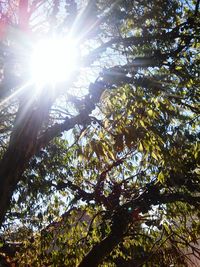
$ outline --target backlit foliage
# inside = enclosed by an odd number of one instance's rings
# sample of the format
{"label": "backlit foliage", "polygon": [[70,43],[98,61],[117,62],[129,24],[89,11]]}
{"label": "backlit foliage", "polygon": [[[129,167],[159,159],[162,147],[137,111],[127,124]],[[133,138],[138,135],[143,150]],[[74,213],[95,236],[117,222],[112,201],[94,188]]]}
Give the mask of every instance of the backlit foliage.
{"label": "backlit foliage", "polygon": [[[120,1],[38,1],[6,1],[1,3],[0,22],[0,111],[0,200],[2,204],[0,215],[2,225],[0,247],[0,261],[17,264],[13,266],[60,266],[95,267],[162,266],[198,266],[197,261],[200,257],[199,241],[200,227],[199,220],[200,216],[199,143],[199,48],[199,1],[173,1],[169,0],[139,1],[124,0]],[[80,40],[79,46],[80,58],[78,69],[66,83],[56,84],[52,91],[47,86],[38,91],[33,87],[16,91],[28,82],[30,78],[25,67],[35,38],[56,34],[65,35],[70,33]],[[12,248],[12,254],[8,248]]]}

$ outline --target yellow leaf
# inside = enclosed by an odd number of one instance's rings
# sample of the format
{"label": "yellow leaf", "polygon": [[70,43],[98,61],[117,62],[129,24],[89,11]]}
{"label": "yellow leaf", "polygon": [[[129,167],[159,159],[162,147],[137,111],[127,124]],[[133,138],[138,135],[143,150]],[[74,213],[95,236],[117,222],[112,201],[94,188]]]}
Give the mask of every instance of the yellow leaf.
{"label": "yellow leaf", "polygon": [[157,155],[153,152],[152,153],[152,157],[157,160],[158,160],[158,159]]}
{"label": "yellow leaf", "polygon": [[144,150],[143,147],[142,143],[140,141],[139,145],[138,150],[142,152]]}
{"label": "yellow leaf", "polygon": [[141,120],[140,119],[140,123],[143,128],[146,128],[144,122]]}
{"label": "yellow leaf", "polygon": [[107,152],[108,156],[110,159],[115,160],[115,157],[113,153],[109,150]]}
{"label": "yellow leaf", "polygon": [[161,171],[158,175],[158,181],[162,183],[164,182],[164,177],[165,179],[163,172]]}
{"label": "yellow leaf", "polygon": [[153,115],[153,110],[148,110],[148,112],[147,112],[150,117],[154,116]]}

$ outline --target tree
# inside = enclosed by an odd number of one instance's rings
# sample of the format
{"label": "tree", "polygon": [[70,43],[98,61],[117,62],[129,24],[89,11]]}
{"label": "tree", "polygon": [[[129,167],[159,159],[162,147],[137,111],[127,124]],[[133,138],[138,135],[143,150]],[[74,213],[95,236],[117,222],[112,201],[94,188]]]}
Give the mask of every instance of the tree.
{"label": "tree", "polygon": [[[199,1],[129,1],[47,1],[2,1],[0,17],[1,85],[0,83],[1,111],[0,141],[1,145],[0,178],[0,221],[2,225],[0,254],[3,266],[13,261],[18,266],[77,266],[81,267],[110,266],[160,266],[160,261],[165,266],[172,264],[185,267],[191,259],[190,254],[200,259],[200,251],[197,244],[200,228],[198,220],[200,200],[199,159],[199,74],[198,70],[199,56]],[[51,85],[47,84],[39,90],[32,84],[28,83],[30,79],[27,65],[36,39],[57,35],[63,36],[71,34],[78,39],[79,66],[70,76],[67,81]]]}

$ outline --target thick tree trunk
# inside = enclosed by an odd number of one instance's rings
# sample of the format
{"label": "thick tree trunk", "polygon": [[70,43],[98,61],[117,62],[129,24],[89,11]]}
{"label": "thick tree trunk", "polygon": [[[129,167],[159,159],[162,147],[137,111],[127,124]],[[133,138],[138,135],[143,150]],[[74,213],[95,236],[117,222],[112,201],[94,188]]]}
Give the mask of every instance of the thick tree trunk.
{"label": "thick tree trunk", "polygon": [[129,219],[123,212],[120,212],[114,216],[113,221],[113,225],[112,225],[110,234],[104,239],[99,243],[94,246],[90,251],[83,259],[81,263],[80,263],[78,267],[97,267],[100,263],[104,262],[103,261],[121,241],[122,240],[124,235],[127,230]]}
{"label": "thick tree trunk", "polygon": [[123,235],[122,236],[122,232],[121,235],[117,235],[111,234],[101,242],[92,248],[92,250],[84,257],[82,261],[79,265],[78,267],[96,267],[103,261],[105,257],[109,255],[114,248],[118,245]]}
{"label": "thick tree trunk", "polygon": [[41,97],[37,103],[31,100],[30,95],[28,95],[22,100],[15,119],[13,131],[11,135],[9,144],[8,148],[3,157],[0,163],[0,227],[4,220],[7,211],[9,207],[12,196],[21,177],[24,171],[27,167],[28,163],[30,159],[35,153],[35,148],[37,144],[37,140],[38,134],[42,126],[48,115],[48,113],[52,103],[52,98],[46,98],[46,101]]}
{"label": "thick tree trunk", "polygon": [[24,170],[25,165],[26,167],[27,160],[25,160],[25,155],[23,155],[17,147],[10,147],[5,154],[0,164],[0,226],[4,220],[6,213],[7,210],[9,206],[12,195],[21,176]]}
{"label": "thick tree trunk", "polygon": [[[139,211],[144,213],[148,211],[152,204],[158,204],[160,197],[159,192],[159,188],[153,185],[155,183],[150,183],[147,190],[142,194],[128,203],[119,208],[116,212],[113,217],[113,222],[110,234],[103,240],[92,248],[89,253],[85,256],[81,262],[78,267],[97,267],[113,250],[121,241],[127,232],[128,226],[130,222],[133,222],[134,217],[138,215]],[[132,207],[133,211],[132,213],[128,213],[128,207]]]}

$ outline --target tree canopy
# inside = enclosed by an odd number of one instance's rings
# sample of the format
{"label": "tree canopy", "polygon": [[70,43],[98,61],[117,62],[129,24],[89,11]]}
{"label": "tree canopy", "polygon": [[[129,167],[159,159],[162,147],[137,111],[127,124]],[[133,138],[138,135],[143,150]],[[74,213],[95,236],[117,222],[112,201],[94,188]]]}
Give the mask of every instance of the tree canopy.
{"label": "tree canopy", "polygon": [[[199,1],[157,0],[150,1],[144,0],[106,0],[88,1],[62,0],[47,1],[37,0],[0,1],[0,225],[0,266],[54,266],[101,267],[158,266],[183,266],[199,266],[200,250],[198,243],[200,231],[200,219],[199,118],[200,110],[199,103],[200,93],[199,88],[200,36]],[[73,70],[69,55],[73,52],[68,50],[69,68],[66,72],[67,80],[53,83],[47,82],[41,86],[32,82],[29,67],[34,48],[38,41],[52,38],[56,39],[68,37],[75,41],[77,63]],[[53,62],[53,55],[49,55],[48,63]]]}

